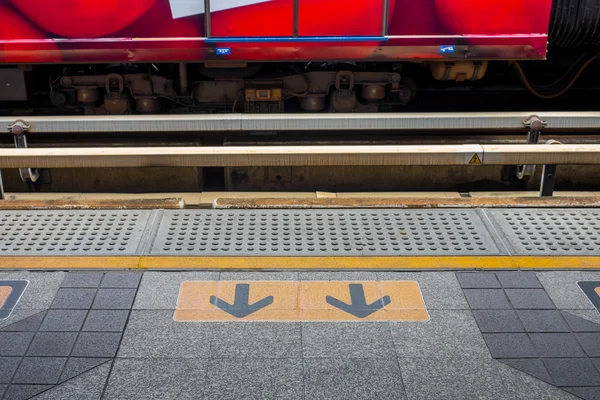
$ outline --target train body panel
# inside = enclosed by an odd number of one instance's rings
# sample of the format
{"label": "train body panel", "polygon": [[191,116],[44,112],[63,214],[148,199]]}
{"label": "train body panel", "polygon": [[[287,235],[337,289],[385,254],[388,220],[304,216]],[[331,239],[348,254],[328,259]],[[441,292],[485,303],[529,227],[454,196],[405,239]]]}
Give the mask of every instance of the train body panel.
{"label": "train body panel", "polygon": [[429,59],[543,59],[546,55],[552,0],[512,0],[500,1],[462,0],[210,0],[210,13],[205,13],[203,0],[0,0],[0,64],[32,63],[58,63],[253,61],[383,61]]}

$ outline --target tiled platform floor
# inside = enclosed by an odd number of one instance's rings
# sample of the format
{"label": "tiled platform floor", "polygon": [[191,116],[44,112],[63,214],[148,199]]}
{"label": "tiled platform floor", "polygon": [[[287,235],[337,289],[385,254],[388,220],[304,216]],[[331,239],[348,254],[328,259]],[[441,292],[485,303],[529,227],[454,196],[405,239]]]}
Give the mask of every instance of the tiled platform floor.
{"label": "tiled platform floor", "polygon": [[[560,271],[534,272],[262,272],[34,272],[0,272],[0,287],[3,281],[26,280],[30,282],[8,319],[0,321],[0,394],[5,399],[328,399],[600,399],[600,313],[576,283],[580,281],[600,281],[600,272]],[[181,282],[191,280],[224,280],[244,282],[259,280],[337,280],[350,281],[417,280],[431,319],[419,322],[176,322],[173,318]]]}

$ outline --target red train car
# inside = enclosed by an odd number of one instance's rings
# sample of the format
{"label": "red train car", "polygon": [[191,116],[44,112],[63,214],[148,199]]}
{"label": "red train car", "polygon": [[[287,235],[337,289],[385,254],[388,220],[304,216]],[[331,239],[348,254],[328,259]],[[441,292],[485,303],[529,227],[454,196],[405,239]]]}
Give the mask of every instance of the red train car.
{"label": "red train car", "polygon": [[[490,61],[509,60],[545,60],[552,26],[562,41],[567,41],[564,26],[574,26],[568,18],[573,3],[585,8],[584,0],[517,0],[492,1],[470,0],[40,0],[0,0],[0,82],[13,89],[0,91],[0,101],[28,101],[44,92],[52,105],[61,109],[94,114],[153,113],[176,109],[210,112],[234,111],[242,108],[248,112],[282,112],[286,101],[294,97],[303,111],[378,111],[382,102],[404,104],[411,100],[417,85],[406,72],[406,63],[424,65],[436,81],[474,81],[484,77]],[[36,70],[32,77],[21,71]]]}

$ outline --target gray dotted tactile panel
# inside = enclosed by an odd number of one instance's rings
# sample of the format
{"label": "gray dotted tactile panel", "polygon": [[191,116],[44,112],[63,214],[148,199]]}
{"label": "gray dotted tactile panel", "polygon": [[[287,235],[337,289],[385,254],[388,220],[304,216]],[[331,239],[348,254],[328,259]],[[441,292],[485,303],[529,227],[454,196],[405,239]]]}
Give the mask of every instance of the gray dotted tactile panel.
{"label": "gray dotted tactile panel", "polygon": [[105,211],[0,211],[0,256],[20,256],[24,255],[47,256],[76,255],[84,256],[107,255],[131,255],[136,253],[151,211],[122,211],[109,210]]}
{"label": "gray dotted tactile panel", "polygon": [[492,239],[485,225],[475,210],[447,210],[226,210],[165,211],[151,250],[153,255],[244,256],[375,256],[422,255],[482,255],[499,254],[499,250]]}
{"label": "gray dotted tactile panel", "polygon": [[506,239],[510,244],[515,254],[524,255],[600,255],[600,210],[579,209],[508,209],[506,210],[484,210],[488,215],[496,222]]}

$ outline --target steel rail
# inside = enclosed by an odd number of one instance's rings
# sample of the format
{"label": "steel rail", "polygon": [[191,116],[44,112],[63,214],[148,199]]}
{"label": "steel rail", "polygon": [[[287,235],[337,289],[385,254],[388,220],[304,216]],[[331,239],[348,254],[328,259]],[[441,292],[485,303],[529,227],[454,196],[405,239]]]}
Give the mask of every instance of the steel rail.
{"label": "steel rail", "polygon": [[281,131],[335,131],[358,130],[375,131],[398,130],[417,131],[440,130],[523,130],[527,128],[525,121],[535,115],[545,122],[545,130],[600,130],[600,112],[484,112],[482,113],[396,113],[336,114],[244,114],[238,113],[214,115],[140,115],[118,116],[70,116],[0,117],[0,132],[12,133],[10,127],[18,121],[22,121],[27,127],[27,133],[89,133],[172,132]]}
{"label": "steel rail", "polygon": [[600,144],[564,144],[520,145],[469,145],[365,146],[288,146],[190,147],[144,147],[50,148],[0,149],[0,168],[90,168],[113,167],[184,167],[285,166],[353,166],[434,165],[519,165],[523,164],[538,165],[591,165],[600,164]]}

